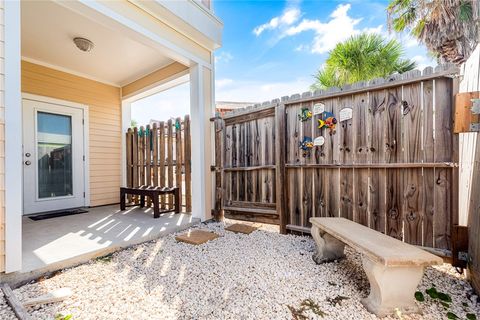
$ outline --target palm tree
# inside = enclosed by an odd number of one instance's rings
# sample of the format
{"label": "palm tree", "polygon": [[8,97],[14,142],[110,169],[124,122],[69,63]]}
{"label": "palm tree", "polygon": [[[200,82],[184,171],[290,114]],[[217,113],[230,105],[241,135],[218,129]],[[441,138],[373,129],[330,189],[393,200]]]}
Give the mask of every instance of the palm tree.
{"label": "palm tree", "polygon": [[411,70],[415,68],[415,63],[409,60],[403,59],[403,49],[399,42],[393,39],[388,41],[379,34],[373,34],[364,33],[354,36],[339,44],[330,52],[325,65],[315,76],[316,82],[311,89],[338,87],[356,82],[369,80],[380,77],[385,77],[393,73],[402,73]]}
{"label": "palm tree", "polygon": [[444,62],[450,62],[460,64],[466,60],[475,48],[479,40],[479,14],[480,6],[478,0],[392,0],[387,8],[388,14],[389,27],[398,32],[407,30],[422,43],[424,43],[429,50],[434,53]]}

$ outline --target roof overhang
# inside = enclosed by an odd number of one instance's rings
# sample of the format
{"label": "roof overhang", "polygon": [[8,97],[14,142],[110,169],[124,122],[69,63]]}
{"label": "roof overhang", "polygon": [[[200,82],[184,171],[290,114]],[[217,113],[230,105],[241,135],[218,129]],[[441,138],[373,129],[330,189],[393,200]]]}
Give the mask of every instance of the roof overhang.
{"label": "roof overhang", "polygon": [[129,0],[129,1],[171,27],[202,46],[208,50],[213,51],[221,46],[222,40],[223,23],[204,5],[198,1],[190,0],[182,1],[140,0]]}

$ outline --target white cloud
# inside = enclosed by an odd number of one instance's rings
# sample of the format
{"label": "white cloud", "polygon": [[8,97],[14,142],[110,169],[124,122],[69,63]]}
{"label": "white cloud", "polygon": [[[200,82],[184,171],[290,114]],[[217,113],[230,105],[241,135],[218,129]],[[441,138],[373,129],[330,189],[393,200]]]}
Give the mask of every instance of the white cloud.
{"label": "white cloud", "polygon": [[383,33],[383,26],[381,25],[371,28],[358,28],[358,25],[363,19],[355,19],[348,15],[351,5],[349,4],[341,4],[330,15],[328,21],[324,22],[317,19],[314,20],[306,19],[301,20],[297,25],[289,27],[285,31],[283,36],[293,36],[306,31],[313,31],[315,35],[309,50],[313,53],[325,53],[333,49],[336,44],[345,40],[352,36],[362,32],[375,33]]}
{"label": "white cloud", "polygon": [[[216,101],[248,101],[260,103],[284,96],[300,93],[307,91],[312,83],[313,79],[307,77],[290,81],[280,82],[267,82],[252,80],[248,80],[242,81],[225,78],[216,80]],[[190,87],[188,82],[179,86],[138,101],[132,104],[132,119],[134,119],[141,125],[146,125],[152,120],[166,120],[190,113]]]}
{"label": "white cloud", "polygon": [[309,51],[310,51],[310,46],[305,44],[301,44],[297,46],[294,50],[298,52]]}
{"label": "white cloud", "polygon": [[217,89],[223,88],[228,86],[232,84],[234,81],[231,79],[226,78],[222,79],[219,79],[215,80],[215,85]]}
{"label": "white cloud", "polygon": [[311,84],[312,84],[313,80],[309,78],[302,78],[287,82],[273,82],[251,81],[235,81],[235,85],[220,87],[217,86],[216,91],[216,101],[247,101],[258,102],[269,101],[276,98],[280,98],[283,96],[301,93],[308,91]]}
{"label": "white cloud", "polygon": [[417,66],[416,65],[416,69],[422,70],[427,67],[430,66],[434,67],[437,63],[431,58],[427,56],[421,55],[416,55],[411,58],[410,59],[416,62]]}
{"label": "white cloud", "polygon": [[177,117],[182,117],[190,112],[190,87],[189,83],[185,83],[170,89],[137,101],[132,104],[132,119],[136,120],[139,125],[146,125],[152,120],[166,120]]}
{"label": "white cloud", "polygon": [[220,63],[220,62],[224,63],[228,63],[229,62],[233,59],[233,55],[231,53],[224,51],[223,51],[216,55],[215,56],[215,63]]}
{"label": "white cloud", "polygon": [[413,47],[419,46],[420,45],[417,39],[416,39],[412,37],[408,37],[408,39],[404,41],[404,46],[408,48]]}
{"label": "white cloud", "polygon": [[286,9],[281,16],[274,17],[268,22],[258,26],[254,28],[253,32],[256,36],[260,36],[264,31],[268,30],[272,30],[283,27],[287,27],[297,22],[300,17],[301,13],[298,8],[291,7]]}

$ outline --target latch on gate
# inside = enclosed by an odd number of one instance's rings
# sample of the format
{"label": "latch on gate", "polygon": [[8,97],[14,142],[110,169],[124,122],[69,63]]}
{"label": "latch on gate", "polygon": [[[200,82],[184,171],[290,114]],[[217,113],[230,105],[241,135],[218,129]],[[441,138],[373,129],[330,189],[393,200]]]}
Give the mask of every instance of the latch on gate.
{"label": "latch on gate", "polygon": [[480,132],[480,123],[474,123],[470,124],[470,131],[473,132]]}
{"label": "latch on gate", "polygon": [[477,99],[471,99],[472,104],[471,111],[473,115],[480,115],[480,99],[476,98]]}
{"label": "latch on gate", "polygon": [[463,93],[458,93],[455,97],[455,108],[454,129],[454,133],[469,132],[480,132],[480,92],[465,92]]}
{"label": "latch on gate", "polygon": [[[479,114],[480,116],[480,99],[478,98],[474,98],[476,99],[471,99],[472,104],[471,111],[472,115],[474,115],[478,117]],[[476,123],[471,123],[470,126],[470,131],[479,132],[480,132],[480,123],[478,122]]]}

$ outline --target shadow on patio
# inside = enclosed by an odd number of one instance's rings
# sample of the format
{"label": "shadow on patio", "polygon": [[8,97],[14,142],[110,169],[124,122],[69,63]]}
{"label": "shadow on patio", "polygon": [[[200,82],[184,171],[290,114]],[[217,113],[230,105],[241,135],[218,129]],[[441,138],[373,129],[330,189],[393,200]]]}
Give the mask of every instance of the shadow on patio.
{"label": "shadow on patio", "polygon": [[51,272],[83,263],[93,258],[108,254],[119,249],[155,239],[168,234],[188,228],[199,221],[187,213],[176,214],[172,213],[163,213],[159,219],[153,219],[153,210],[149,208],[141,209],[137,207],[131,207],[123,212],[119,210],[118,205],[92,208],[87,213],[44,220],[34,221],[27,217],[23,217],[23,266],[21,272],[6,275],[4,280],[15,284],[33,279],[44,273]]}

